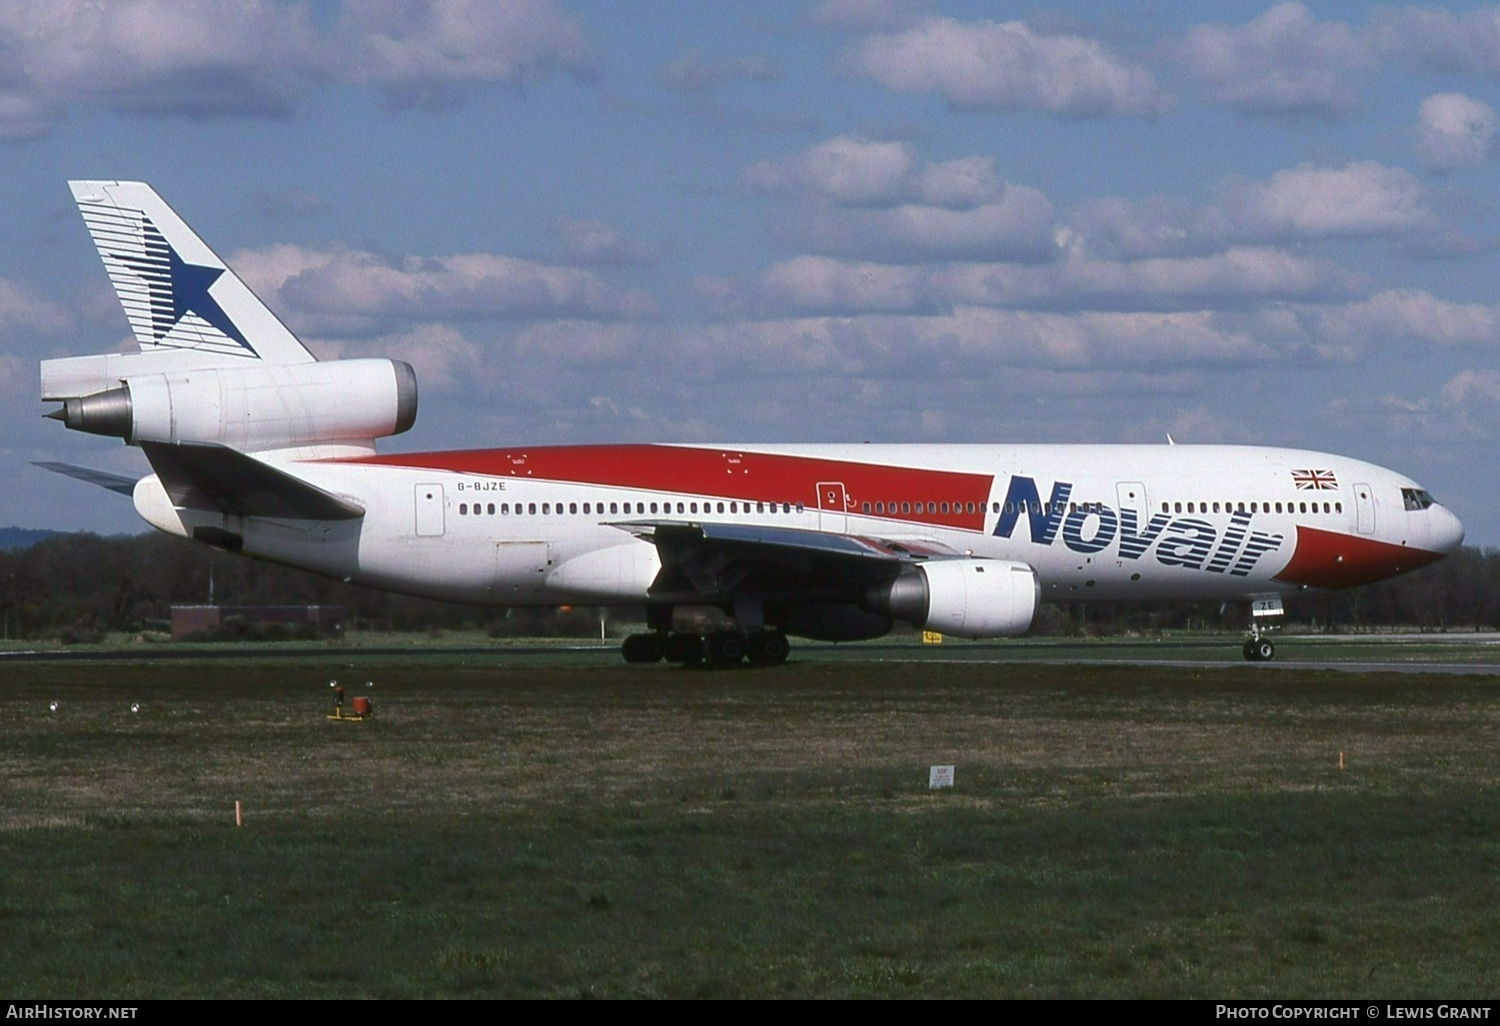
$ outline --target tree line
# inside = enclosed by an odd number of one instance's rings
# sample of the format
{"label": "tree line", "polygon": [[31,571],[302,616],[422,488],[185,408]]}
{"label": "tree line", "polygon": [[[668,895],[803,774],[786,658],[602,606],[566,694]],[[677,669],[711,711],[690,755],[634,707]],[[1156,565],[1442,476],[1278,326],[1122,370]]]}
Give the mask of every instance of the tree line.
{"label": "tree line", "polygon": [[[155,533],[136,536],[56,535],[26,547],[0,552],[0,609],[5,639],[85,638],[106,632],[166,631],[173,604],[270,605],[336,605],[348,608],[351,628],[396,631],[479,629],[495,634],[598,635],[599,621],[596,610],[510,610],[398,596],[320,577],[301,571],[223,553],[180,539]],[[1299,595],[1287,600],[1288,620],[1303,627],[1330,632],[1403,629],[1468,631],[1500,629],[1500,551],[1466,547],[1422,571],[1348,591]],[[1199,603],[1100,603],[1046,608],[1038,615],[1033,634],[1111,633],[1204,627],[1239,628],[1244,622],[1241,608]],[[620,610],[611,619],[644,619],[640,611]]]}

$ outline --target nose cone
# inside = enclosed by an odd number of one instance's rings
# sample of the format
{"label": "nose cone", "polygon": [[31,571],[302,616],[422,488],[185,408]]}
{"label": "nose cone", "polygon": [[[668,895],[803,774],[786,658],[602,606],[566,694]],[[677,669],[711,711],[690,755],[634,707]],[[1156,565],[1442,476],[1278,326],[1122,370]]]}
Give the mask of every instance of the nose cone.
{"label": "nose cone", "polygon": [[1430,543],[1432,549],[1446,554],[1453,552],[1460,546],[1466,534],[1460,520],[1444,506],[1436,505],[1427,510],[1432,514],[1437,514],[1432,518],[1431,525]]}

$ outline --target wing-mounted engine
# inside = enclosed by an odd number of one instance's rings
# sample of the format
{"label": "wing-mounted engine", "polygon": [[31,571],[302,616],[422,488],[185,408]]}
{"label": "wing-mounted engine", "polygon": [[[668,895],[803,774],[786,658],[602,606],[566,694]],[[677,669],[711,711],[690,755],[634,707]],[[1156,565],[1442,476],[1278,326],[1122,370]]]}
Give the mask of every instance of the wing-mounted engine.
{"label": "wing-mounted engine", "polygon": [[1029,628],[1039,601],[1039,582],[1032,568],[1019,562],[971,558],[928,561],[905,569],[895,579],[866,587],[863,606],[870,611],[907,621],[924,628],[959,637],[984,638],[1021,635]]}
{"label": "wing-mounted engine", "polygon": [[[48,361],[43,363],[43,398],[63,401],[62,408],[49,415],[71,429],[120,438],[130,443],[218,443],[249,452],[308,446],[347,444],[368,445],[375,439],[405,432],[415,423],[418,390],[413,369],[406,362],[381,359],[358,359],[312,363],[218,367],[125,375],[107,387],[79,395],[78,383],[105,385],[105,381],[78,372],[79,360]],[[59,365],[49,381],[49,364]]]}

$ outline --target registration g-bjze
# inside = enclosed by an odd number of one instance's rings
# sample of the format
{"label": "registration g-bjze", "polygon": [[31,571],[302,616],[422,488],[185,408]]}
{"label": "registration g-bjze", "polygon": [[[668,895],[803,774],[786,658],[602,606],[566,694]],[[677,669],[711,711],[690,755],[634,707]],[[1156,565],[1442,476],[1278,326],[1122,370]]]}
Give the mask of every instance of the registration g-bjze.
{"label": "registration g-bjze", "polygon": [[[494,606],[580,604],[645,606],[649,630],[625,638],[621,653],[632,662],[778,663],[787,658],[790,637],[848,641],[879,637],[900,621],[961,638],[991,638],[1023,634],[1042,601],[1173,599],[1242,603],[1252,613],[1244,655],[1265,660],[1275,653],[1268,631],[1288,593],[1362,585],[1421,567],[1456,549],[1464,535],[1459,521],[1414,480],[1372,464],[1325,453],[1268,447],[1172,445],[520,445],[437,452],[378,453],[376,440],[408,430],[417,413],[417,379],[408,363],[383,359],[318,360],[152,190],[141,182],[80,181],[71,188],[133,330],[139,352],[48,360],[41,364],[42,399],[63,404],[48,414],[73,429],[121,438],[142,450],[154,472],[139,480],[61,464],[44,465],[131,496],[139,515],[161,531],[375,588]],[[704,637],[674,629],[674,608],[718,606],[736,625]]]}

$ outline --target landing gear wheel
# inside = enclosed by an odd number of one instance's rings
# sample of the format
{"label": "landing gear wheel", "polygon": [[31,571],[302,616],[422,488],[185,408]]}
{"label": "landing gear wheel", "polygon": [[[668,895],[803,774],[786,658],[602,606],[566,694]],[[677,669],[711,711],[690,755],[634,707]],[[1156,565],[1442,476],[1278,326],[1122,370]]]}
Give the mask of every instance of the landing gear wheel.
{"label": "landing gear wheel", "polygon": [[789,642],[781,631],[763,631],[750,636],[748,648],[748,659],[754,665],[771,665],[783,663],[787,659],[790,649]]}
{"label": "landing gear wheel", "polygon": [[742,661],[746,654],[746,644],[744,639],[738,632],[724,631],[709,635],[707,640],[708,661],[716,668],[730,667]]}
{"label": "landing gear wheel", "polygon": [[686,665],[696,665],[702,662],[704,655],[703,639],[700,635],[693,633],[673,633],[668,636],[664,648],[664,657],[667,662]]}
{"label": "landing gear wheel", "polygon": [[1268,661],[1274,658],[1275,652],[1275,645],[1268,638],[1252,639],[1246,639],[1243,648],[1244,658],[1249,661]]}
{"label": "landing gear wheel", "polygon": [[627,663],[656,663],[662,659],[663,647],[661,636],[655,633],[640,633],[627,636],[622,643],[621,650],[622,656]]}

